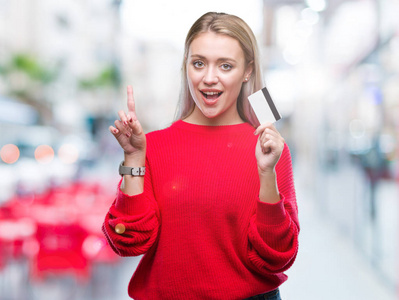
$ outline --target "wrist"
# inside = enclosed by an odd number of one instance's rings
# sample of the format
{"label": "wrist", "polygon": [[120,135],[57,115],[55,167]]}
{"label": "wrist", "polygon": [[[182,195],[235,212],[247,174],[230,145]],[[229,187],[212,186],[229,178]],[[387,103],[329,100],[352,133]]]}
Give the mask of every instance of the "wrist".
{"label": "wrist", "polygon": [[272,168],[270,168],[262,169],[258,167],[258,173],[260,178],[276,178],[276,172],[274,167]]}
{"label": "wrist", "polygon": [[262,170],[264,171],[259,171],[260,187],[259,193],[259,197],[260,201],[270,203],[276,203],[281,200],[280,199],[280,195],[278,190],[276,174],[274,170]]}
{"label": "wrist", "polygon": [[130,154],[125,153],[124,156],[124,166],[135,167],[140,167],[145,166],[146,155],[145,151],[141,151],[139,152],[138,152]]}
{"label": "wrist", "polygon": [[275,187],[277,190],[277,178],[275,172],[274,173],[270,172],[271,173],[265,173],[259,174],[260,183],[260,187],[262,190],[262,188],[267,190],[271,188],[272,186],[273,190]]}

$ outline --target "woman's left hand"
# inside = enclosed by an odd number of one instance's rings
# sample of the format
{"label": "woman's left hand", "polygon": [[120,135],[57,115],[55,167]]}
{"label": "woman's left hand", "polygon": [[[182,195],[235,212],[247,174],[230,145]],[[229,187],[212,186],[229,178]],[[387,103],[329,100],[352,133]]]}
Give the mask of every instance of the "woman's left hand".
{"label": "woman's left hand", "polygon": [[254,134],[259,136],[258,141],[256,147],[256,156],[259,174],[265,173],[263,174],[274,172],[274,169],[281,155],[284,148],[285,141],[284,139],[277,130],[272,123],[266,123],[259,126],[256,130]]}

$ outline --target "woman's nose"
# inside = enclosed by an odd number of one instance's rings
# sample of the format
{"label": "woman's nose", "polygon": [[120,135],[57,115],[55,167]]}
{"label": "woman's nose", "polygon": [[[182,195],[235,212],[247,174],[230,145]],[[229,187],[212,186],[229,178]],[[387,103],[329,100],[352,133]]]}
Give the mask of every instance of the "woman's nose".
{"label": "woman's nose", "polygon": [[210,68],[207,68],[206,72],[204,75],[203,82],[208,85],[213,85],[217,83],[219,79],[218,76],[217,71],[212,67],[208,67]]}

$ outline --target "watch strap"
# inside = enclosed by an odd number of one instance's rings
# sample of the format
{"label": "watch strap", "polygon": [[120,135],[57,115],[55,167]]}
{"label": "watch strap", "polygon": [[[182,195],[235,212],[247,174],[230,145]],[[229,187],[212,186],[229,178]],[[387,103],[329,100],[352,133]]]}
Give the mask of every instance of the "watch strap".
{"label": "watch strap", "polygon": [[123,165],[124,161],[122,161],[119,166],[119,174],[122,175],[140,176],[144,176],[146,168],[144,167],[128,167]]}

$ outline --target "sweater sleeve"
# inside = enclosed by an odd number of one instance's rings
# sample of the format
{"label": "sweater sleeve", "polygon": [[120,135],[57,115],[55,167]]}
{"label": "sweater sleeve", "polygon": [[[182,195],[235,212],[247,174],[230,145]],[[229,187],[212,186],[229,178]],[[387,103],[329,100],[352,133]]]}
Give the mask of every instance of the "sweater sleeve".
{"label": "sweater sleeve", "polygon": [[[106,215],[102,229],[109,244],[115,253],[121,256],[137,256],[146,253],[150,247],[154,244],[158,234],[159,224],[159,212],[157,203],[156,203],[152,188],[150,169],[147,162],[146,174],[144,181],[144,193],[132,196],[125,194],[120,190],[121,180],[118,186],[117,196]],[[118,224],[126,229],[122,234],[116,233],[115,229]]]}
{"label": "sweater sleeve", "polygon": [[298,212],[293,177],[292,163],[289,148],[285,145],[282,155],[276,167],[277,183],[281,199],[278,203],[274,204],[265,203],[258,200],[256,213],[251,217],[249,228],[248,258],[250,264],[253,269],[262,274],[272,274],[284,272],[292,265],[296,257],[298,250],[298,237],[299,231]]}

